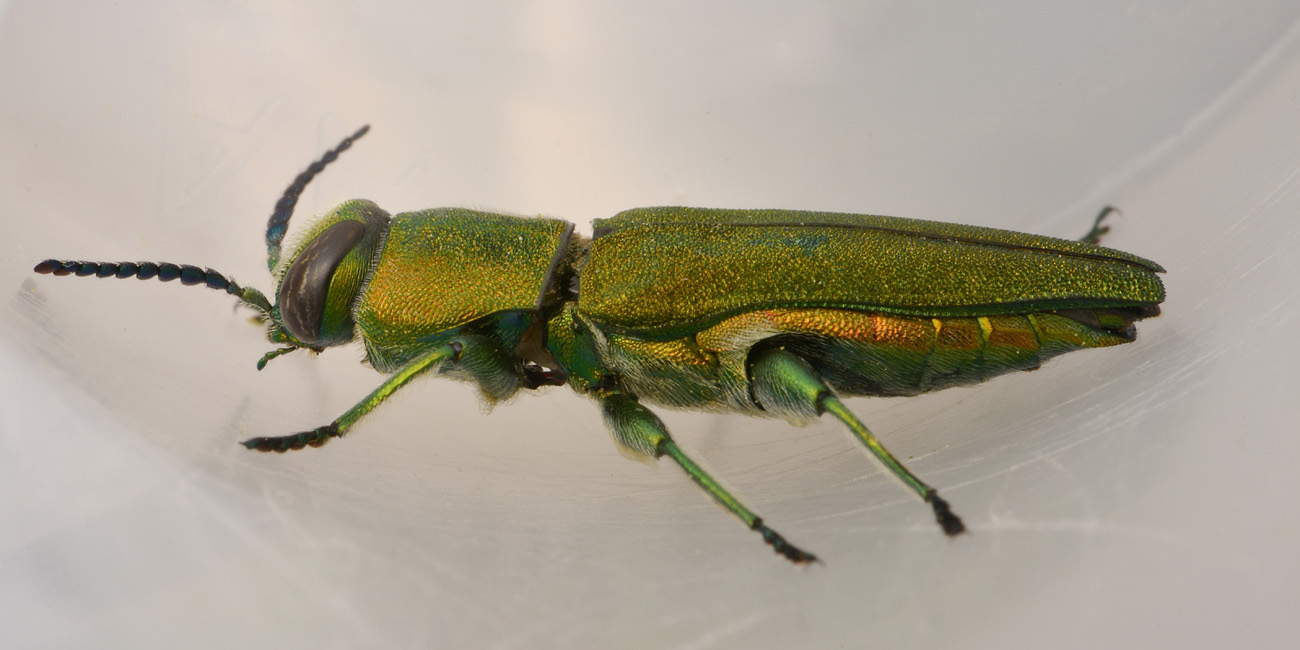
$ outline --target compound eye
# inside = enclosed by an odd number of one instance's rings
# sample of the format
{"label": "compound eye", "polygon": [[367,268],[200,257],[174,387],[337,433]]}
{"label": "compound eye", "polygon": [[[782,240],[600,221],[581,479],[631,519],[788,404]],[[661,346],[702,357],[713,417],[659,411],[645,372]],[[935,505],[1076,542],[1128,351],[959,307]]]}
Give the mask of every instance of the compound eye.
{"label": "compound eye", "polygon": [[317,236],[302,250],[284,275],[278,294],[278,301],[282,327],[301,343],[311,346],[319,341],[331,281],[335,271],[346,255],[353,250],[363,237],[365,230],[364,223],[347,219],[331,226]]}

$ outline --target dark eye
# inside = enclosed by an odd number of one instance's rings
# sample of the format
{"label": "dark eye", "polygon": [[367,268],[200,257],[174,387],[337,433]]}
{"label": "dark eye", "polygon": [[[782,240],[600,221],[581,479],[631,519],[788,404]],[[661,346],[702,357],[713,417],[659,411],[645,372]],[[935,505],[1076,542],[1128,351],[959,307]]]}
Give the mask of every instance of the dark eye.
{"label": "dark eye", "polygon": [[308,246],[302,250],[284,275],[279,291],[278,298],[282,326],[298,341],[310,345],[319,341],[331,280],[336,269],[347,254],[353,250],[363,236],[366,227],[360,221],[346,220],[333,225],[314,238]]}

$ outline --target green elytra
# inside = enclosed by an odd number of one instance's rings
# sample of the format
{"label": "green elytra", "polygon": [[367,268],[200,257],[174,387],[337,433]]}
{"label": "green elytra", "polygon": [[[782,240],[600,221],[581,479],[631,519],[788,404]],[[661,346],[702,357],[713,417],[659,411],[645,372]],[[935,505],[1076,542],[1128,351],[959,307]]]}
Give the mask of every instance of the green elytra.
{"label": "green elytra", "polygon": [[636,457],[672,458],[692,480],[784,557],[798,564],[817,559],[785,540],[684,453],[646,403],[668,407],[782,418],[800,425],[827,413],[844,424],[887,469],[930,506],[942,530],[952,537],[966,528],[944,499],[897,460],[841,401],[841,395],[912,395],[1038,367],[1042,361],[1068,351],[1132,342],[1136,320],[1157,315],[1164,296],[1159,264],[1097,245],[1108,208],[1080,242],[977,227],[879,216],[776,210],[723,210],[681,207],[640,208],[595,221],[592,239],[575,233],[570,222],[446,208],[390,215],[368,200],[347,201],[311,224],[287,258],[280,247],[298,197],[313,177],[369,130],[364,126],[301,173],[282,195],[267,225],[268,263],[277,286],[275,303],[209,269],[166,263],[109,263],[45,260],[34,271],[64,275],[173,280],[224,290],[261,314],[272,342],[283,344],[257,364],[302,347],[318,351],[361,338],[371,367],[390,376],[368,396],[326,426],[287,436],[253,438],[242,443],[250,449],[279,452],[322,444],[347,433],[358,420],[415,377],[429,372],[473,383],[490,404],[523,390],[565,385],[596,400],[620,449]]}

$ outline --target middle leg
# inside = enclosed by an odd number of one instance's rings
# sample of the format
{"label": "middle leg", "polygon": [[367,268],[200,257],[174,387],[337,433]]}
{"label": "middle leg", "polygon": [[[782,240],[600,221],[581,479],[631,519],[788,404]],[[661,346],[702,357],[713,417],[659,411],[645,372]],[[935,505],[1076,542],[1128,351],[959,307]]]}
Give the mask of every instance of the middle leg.
{"label": "middle leg", "polygon": [[797,565],[819,561],[815,556],[794,546],[765,524],[762,519],[746,507],[710,475],[685,454],[674,442],[660,419],[631,396],[620,392],[611,392],[597,397],[602,405],[605,422],[620,445],[637,456],[658,458],[667,455],[682,468],[690,478],[722,506],[737,517],[748,527],[761,535],[765,542],[779,554]]}

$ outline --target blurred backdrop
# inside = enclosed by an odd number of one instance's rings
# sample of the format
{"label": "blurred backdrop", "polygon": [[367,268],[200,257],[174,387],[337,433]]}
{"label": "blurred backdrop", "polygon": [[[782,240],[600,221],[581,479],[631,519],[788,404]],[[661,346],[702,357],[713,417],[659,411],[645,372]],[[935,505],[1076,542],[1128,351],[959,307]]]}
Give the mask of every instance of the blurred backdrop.
{"label": "blurred backdrop", "polygon": [[[19,648],[358,648],[1214,647],[1294,645],[1298,582],[1297,294],[1300,194],[1300,6],[1288,1],[995,2],[937,7],[893,2],[495,2],[491,3],[201,2],[46,3],[0,2],[0,301],[0,646]],[[708,500],[675,467],[632,464],[617,454],[593,404],[559,388],[484,412],[468,387],[431,379],[409,386],[340,442],[283,456],[248,453],[237,441],[304,430],[329,421],[381,382],[356,346],[253,365],[272,344],[224,294],[134,281],[53,279],[30,272],[39,259],[154,260],[206,265],[267,291],[263,224],[281,190],[318,153],[365,122],[374,130],[305,192],[295,225],[347,198],[370,198],[392,212],[448,205],[564,217],[580,224],[632,207],[671,204],[892,214],[1078,237],[1104,204],[1122,208],[1105,243],[1163,263],[1169,295],[1162,318],[1141,323],[1136,344],[1062,357],[1038,371],[913,399],[853,399],[849,405],[965,518],[973,534],[947,541],[927,513],[830,420],[797,430],[781,422],[667,412],[678,441],[792,541],[822,556],[826,565],[793,569]]]}

